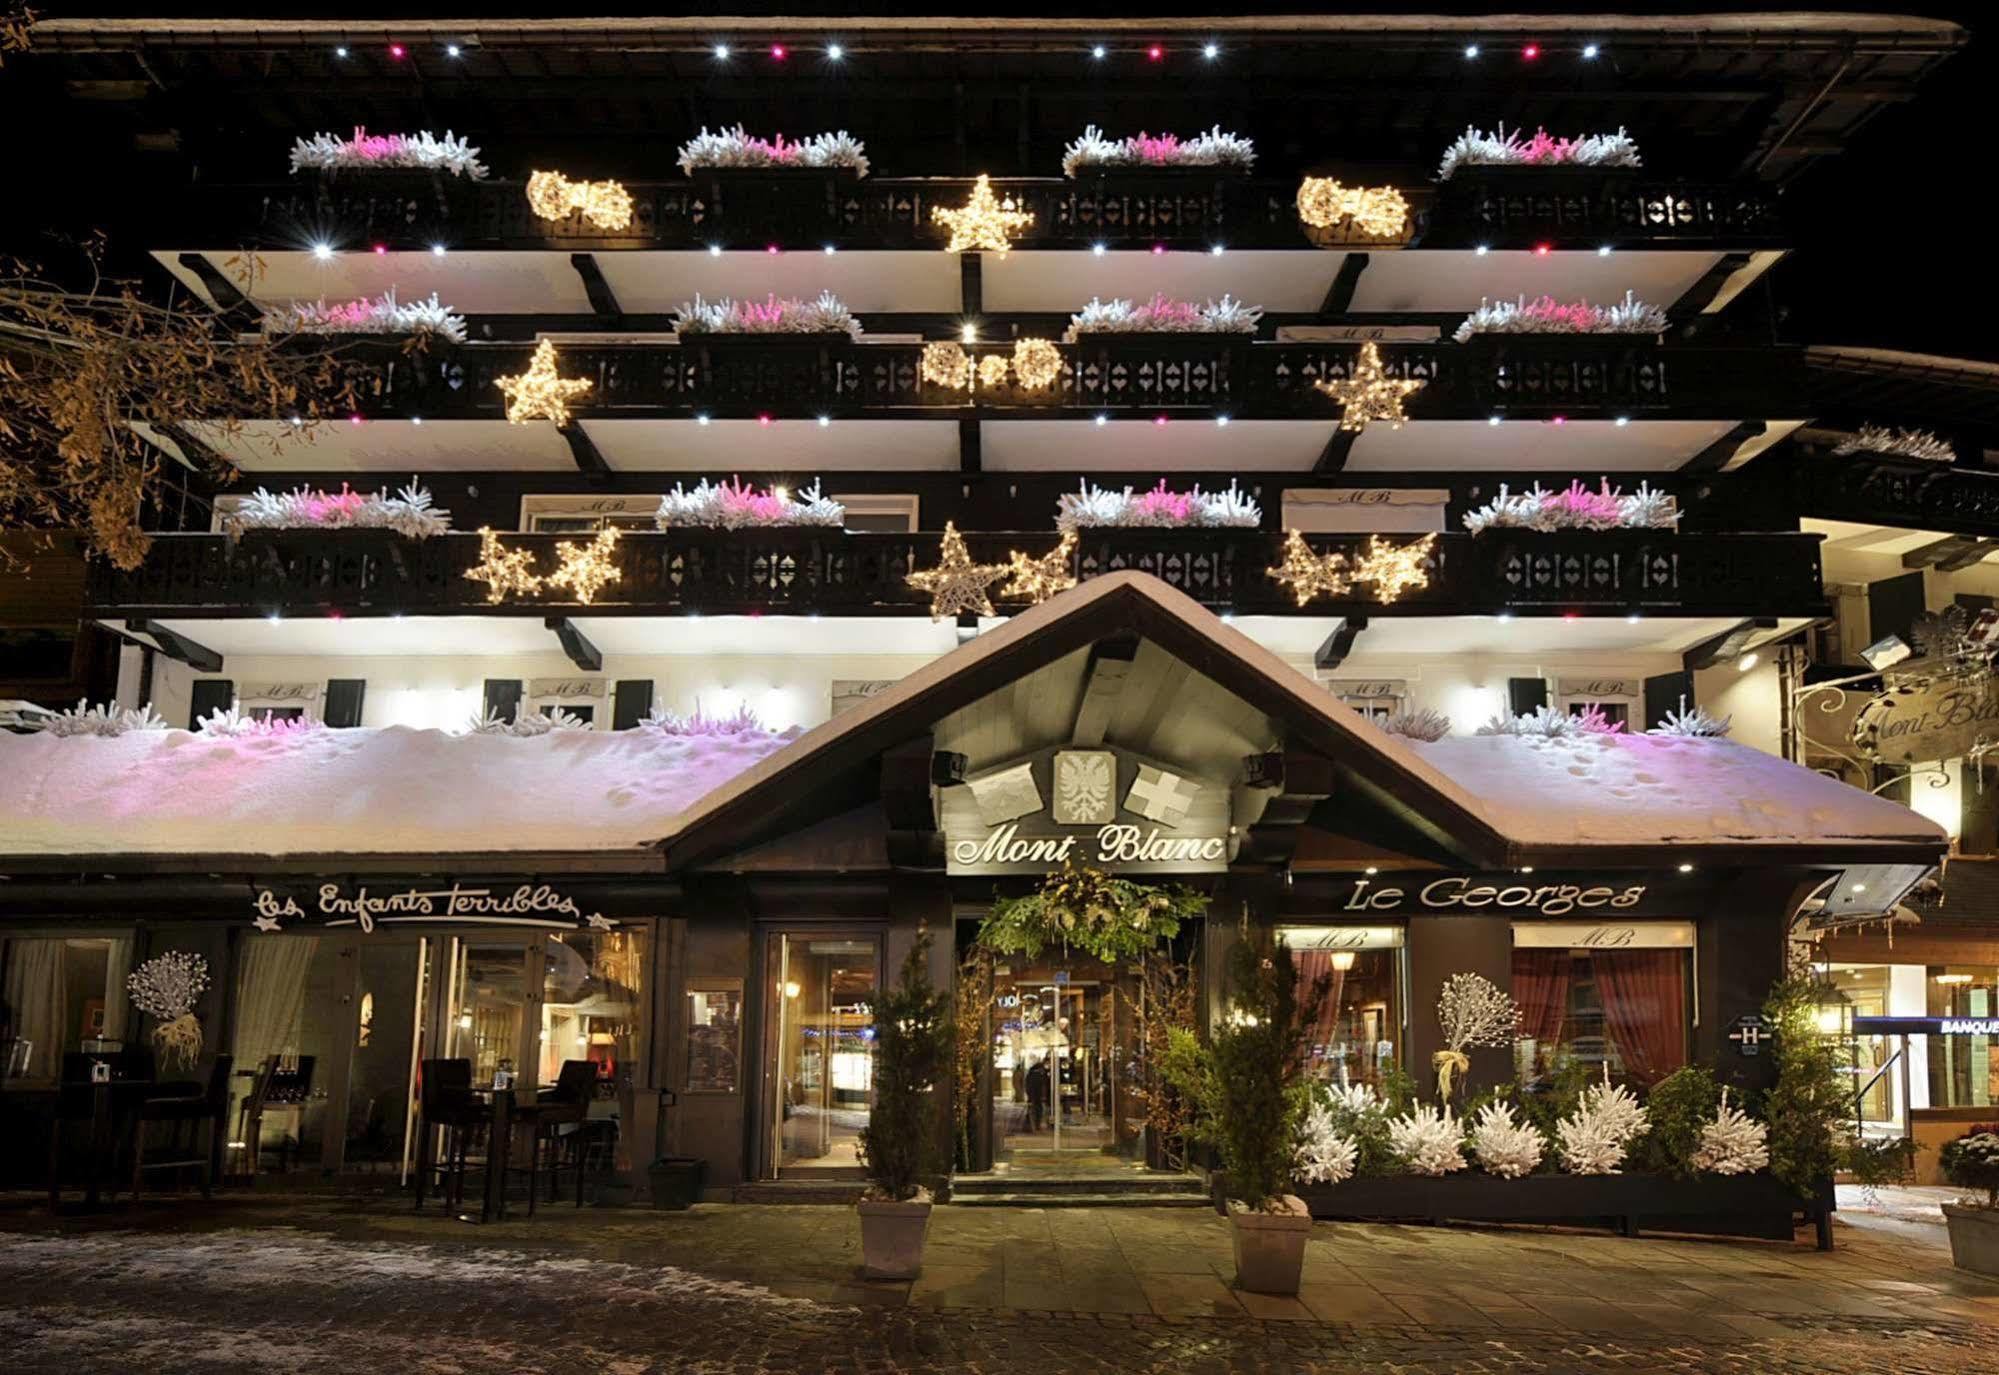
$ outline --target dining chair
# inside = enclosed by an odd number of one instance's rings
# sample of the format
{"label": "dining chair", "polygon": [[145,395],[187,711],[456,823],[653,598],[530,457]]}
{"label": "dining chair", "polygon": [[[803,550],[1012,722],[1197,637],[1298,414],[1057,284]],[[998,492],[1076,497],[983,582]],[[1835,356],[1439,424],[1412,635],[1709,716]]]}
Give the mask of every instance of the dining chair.
{"label": "dining chair", "polygon": [[[169,1092],[141,1097],[132,1120],[131,1161],[131,1194],[136,1199],[145,1172],[199,1170],[203,1198],[211,1197],[214,1183],[220,1171],[228,1109],[228,1091],[234,1057],[224,1053],[215,1057],[207,1080],[198,1093]],[[154,1125],[170,1126],[169,1159],[146,1161],[146,1141]]]}

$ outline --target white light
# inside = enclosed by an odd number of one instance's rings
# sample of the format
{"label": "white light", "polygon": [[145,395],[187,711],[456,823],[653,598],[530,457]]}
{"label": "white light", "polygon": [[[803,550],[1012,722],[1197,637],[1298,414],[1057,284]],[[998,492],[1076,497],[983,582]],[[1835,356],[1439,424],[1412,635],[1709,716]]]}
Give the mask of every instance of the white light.
{"label": "white light", "polygon": [[710,424],[711,419],[709,415],[705,413],[699,413],[696,417],[697,425],[706,426]]}
{"label": "white light", "polygon": [[447,252],[447,246],[442,243],[433,243],[431,250],[434,256],[441,257],[446,256]]}
{"label": "white light", "polygon": [[837,253],[837,249],[835,245],[829,244],[824,246],[823,251],[825,255],[831,256]]}
{"label": "white light", "polygon": [[826,57],[832,61],[840,61],[844,55],[844,50],[840,44],[830,44],[826,50]]}
{"label": "white light", "polygon": [[1498,415],[1493,415],[1488,417],[1488,425],[1495,427],[1501,424],[1502,418]]}
{"label": "white light", "polygon": [[1475,256],[1484,256],[1488,254],[1489,250],[1489,245],[1482,244],[1475,246]]}
{"label": "white light", "polygon": [[1609,245],[1601,245],[1597,251],[1599,257],[1607,257],[1611,255],[1613,248]]}
{"label": "white light", "polygon": [[1376,875],[1379,871],[1377,866],[1366,866],[1365,873],[1370,876]]}
{"label": "white light", "polygon": [[1582,51],[1582,57],[1587,60],[1593,60],[1598,56],[1599,52],[1598,44],[1587,44]]}
{"label": "white light", "polygon": [[291,417],[291,422],[294,427],[301,427],[304,423],[301,416],[295,415]]}
{"label": "white light", "polygon": [[1474,44],[1465,46],[1464,55],[1467,59],[1474,59],[1478,57],[1480,52],[1478,45]]}
{"label": "white light", "polygon": [[1500,623],[1511,623],[1514,618],[1513,613],[1506,611],[1501,611],[1496,618]]}
{"label": "white light", "polygon": [[1640,623],[1641,617],[1639,613],[1634,612],[1628,614],[1626,618],[1626,623],[1634,625]]}
{"label": "white light", "polygon": [[1215,416],[1215,422],[1218,427],[1226,427],[1230,422],[1230,417],[1225,414]]}
{"label": "white light", "polygon": [[282,619],[281,613],[274,611],[267,614],[267,622],[274,624],[280,623]]}
{"label": "white light", "polygon": [[320,242],[312,245],[311,251],[314,258],[321,261],[331,260],[334,256],[334,250],[329,243]]}
{"label": "white light", "polygon": [[1693,871],[1694,866],[1690,863],[1683,863],[1678,866],[1678,872],[1683,873],[1689,873]]}
{"label": "white light", "polygon": [[1203,51],[1203,55],[1206,59],[1211,60],[1217,59],[1220,53],[1219,45],[1212,43],[1204,45]]}
{"label": "white light", "polygon": [[461,55],[461,48],[455,44],[449,44],[446,48],[447,57],[456,58]]}
{"label": "white light", "polygon": [[1100,413],[1095,416],[1095,424],[1100,427],[1105,426],[1108,422],[1108,415]]}
{"label": "white light", "polygon": [[711,257],[720,257],[723,251],[720,244],[709,244],[708,251]]}
{"label": "white light", "polygon": [[1091,56],[1095,59],[1103,59],[1106,55],[1106,48],[1102,45],[1095,45],[1091,51]]}
{"label": "white light", "polygon": [[1855,883],[1851,885],[1851,891],[1855,893],[1863,893],[1866,889],[1865,883]]}
{"label": "white light", "polygon": [[422,417],[411,417],[411,423],[416,426],[420,426],[423,422]]}
{"label": "white light", "polygon": [[1222,245],[1218,244],[1212,247],[1211,252],[1213,256],[1220,256],[1224,254],[1226,248]]}
{"label": "white light", "polygon": [[349,54],[348,48],[344,46],[339,46],[334,49],[336,57],[341,58],[346,58]]}
{"label": "white light", "polygon": [[1107,246],[1100,242],[1092,245],[1092,252],[1094,256],[1104,256],[1107,251]]}
{"label": "white light", "polygon": [[1619,416],[1614,420],[1614,425],[1619,428],[1626,427],[1630,422],[1629,416]]}
{"label": "white light", "polygon": [[713,54],[716,60],[727,60],[730,55],[730,48],[725,44],[716,44],[713,50]]}
{"label": "white light", "polygon": [[817,422],[820,427],[829,427],[831,423],[831,416],[822,414],[817,417]]}
{"label": "white light", "polygon": [[1737,661],[1736,666],[1739,672],[1746,672],[1754,668],[1759,660],[1759,655],[1753,651],[1741,656]]}
{"label": "white light", "polygon": [[968,323],[961,328],[961,342],[972,343],[977,341],[977,330],[975,325]]}

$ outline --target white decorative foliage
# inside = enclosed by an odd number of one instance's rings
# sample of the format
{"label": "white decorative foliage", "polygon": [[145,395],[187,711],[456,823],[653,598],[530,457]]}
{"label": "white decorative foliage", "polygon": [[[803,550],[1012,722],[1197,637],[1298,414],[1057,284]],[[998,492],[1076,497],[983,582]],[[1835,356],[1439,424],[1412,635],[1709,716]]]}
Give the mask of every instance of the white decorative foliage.
{"label": "white decorative foliage", "polygon": [[752,135],[740,124],[713,134],[705,126],[678,150],[678,162],[684,173],[691,175],[697,168],[768,168],[801,167],[823,168],[852,167],[865,178],[870,165],[861,142],[842,130],[814,135],[802,141],[786,141],[781,133],[770,139]]}
{"label": "white decorative foliage", "polygon": [[1621,126],[1614,134],[1583,135],[1565,139],[1551,137],[1542,128],[1531,138],[1523,140],[1518,129],[1509,133],[1502,123],[1490,134],[1471,126],[1445,150],[1438,172],[1439,180],[1450,178],[1460,167],[1487,165],[1558,165],[1612,167],[1637,167],[1642,164],[1637,146]]}
{"label": "white decorative foliage", "polygon": [[712,716],[705,714],[698,702],[691,714],[681,715],[656,706],[639,724],[641,729],[663,735],[682,737],[715,737],[768,734],[770,729],[747,703],[727,716]]}
{"label": "white decorative foliage", "polygon": [[1481,305],[1466,317],[1453,336],[1460,344],[1479,334],[1501,333],[1524,334],[1658,334],[1666,329],[1669,321],[1663,308],[1640,300],[1629,290],[1621,302],[1603,306],[1584,301],[1562,303],[1547,295],[1531,301],[1523,294],[1513,302],[1481,300]]}
{"label": "white decorative foliage", "polygon": [[185,952],[168,952],[144,962],[127,976],[127,988],[134,1006],[157,1021],[153,1034],[165,1062],[192,1064],[201,1050],[202,1032],[192,1011],[209,982],[206,960],[200,956]]}
{"label": "white decorative foliage", "polygon": [[39,729],[47,734],[59,737],[93,736],[116,737],[132,732],[167,730],[170,726],[149,704],[135,709],[106,704],[90,707],[85,699],[80,699],[75,707],[52,715],[40,724]]}
{"label": "white decorative foliage", "polygon": [[591,729],[591,725],[560,706],[554,706],[546,713],[536,710],[521,710],[512,722],[506,721],[491,709],[472,719],[469,729],[476,734],[531,738],[559,731]]}
{"label": "white decorative foliage", "polygon": [[344,139],[326,132],[297,140],[291,152],[291,171],[349,169],[406,168],[441,171],[475,180],[485,179],[489,170],[476,159],[479,149],[449,132],[440,137],[423,130],[412,134],[370,135],[358,125],[352,138]]}
{"label": "white decorative foliage", "polygon": [[1532,1173],[1542,1159],[1545,1143],[1540,1133],[1532,1124],[1517,1118],[1511,1105],[1493,1101],[1483,1107],[1472,1122],[1469,1136],[1471,1148],[1484,1171],[1504,1177],[1515,1178]]}
{"label": "white decorative foliage", "polygon": [[1703,1126],[1699,1144],[1690,1159],[1697,1170],[1726,1175],[1749,1173],[1769,1165],[1768,1132],[1766,1124],[1754,1121],[1728,1101],[1728,1089],[1724,1086],[1716,1119]]}
{"label": "white decorative foliage", "polygon": [[1836,455],[1847,455],[1860,452],[1869,452],[1917,459],[1923,461],[1949,463],[1955,462],[1956,454],[1951,444],[1925,429],[1891,429],[1883,426],[1863,425],[1856,435],[1844,441],[1831,451]]}
{"label": "white decorative foliage", "polygon": [[1459,1052],[1478,1046],[1511,1046],[1519,1018],[1519,1009],[1514,1000],[1489,979],[1474,973],[1459,973],[1449,977],[1441,990],[1437,1010],[1440,1032],[1445,1045]]}
{"label": "white decorative foliage", "polygon": [[842,527],[845,517],[844,505],[822,495],[817,481],[794,497],[776,488],[765,492],[734,479],[712,485],[704,478],[690,491],[677,482],[672,492],[664,495],[655,518],[658,528],[690,527],[734,529],[798,526]]}
{"label": "white decorative foliage", "polygon": [[1617,734],[1623,732],[1623,723],[1609,721],[1598,706],[1591,704],[1573,713],[1544,705],[1536,707],[1534,711],[1516,716],[1497,716],[1478,728],[1474,734],[1484,736],[1525,736],[1552,739],[1572,738],[1593,734]]}
{"label": "white decorative foliage", "polygon": [[1073,177],[1088,169],[1221,166],[1248,169],[1256,159],[1252,140],[1221,130],[1218,124],[1203,133],[1184,140],[1173,134],[1154,136],[1144,133],[1120,139],[1107,138],[1093,123],[1065,149],[1062,165],[1065,175]]}
{"label": "white decorative foliage", "polygon": [[1564,1166],[1572,1173],[1587,1175],[1618,1173],[1630,1143],[1647,1128],[1648,1116],[1628,1087],[1610,1084],[1607,1065],[1603,1082],[1583,1089],[1575,1112],[1556,1125],[1557,1144]]}
{"label": "white decorative foliage", "polygon": [[1646,733],[1654,735],[1717,738],[1728,736],[1733,715],[1717,718],[1698,704],[1689,710],[1682,695],[1678,710],[1668,711],[1661,721]]}
{"label": "white decorative foliage", "polygon": [[763,303],[726,297],[710,303],[699,294],[690,302],[681,302],[675,309],[675,332],[680,335],[717,334],[804,334],[843,333],[856,340],[864,335],[863,325],[840,300],[828,291],[824,291],[814,301],[795,297],[778,298],[770,294]]}
{"label": "white decorative foliage", "polygon": [[1448,716],[1428,707],[1401,711],[1373,718],[1374,725],[1386,734],[1423,741],[1433,741],[1441,739],[1450,733],[1452,723]]}
{"label": "white decorative foliage", "polygon": [[1200,304],[1172,299],[1161,293],[1142,303],[1121,297],[1107,301],[1093,297],[1080,312],[1072,316],[1062,340],[1073,344],[1083,334],[1154,332],[1187,333],[1254,333],[1263,312],[1261,307],[1249,306],[1225,294],[1219,301],[1211,299]]}
{"label": "white decorative foliage", "polygon": [[1358,1154],[1356,1142],[1339,1130],[1337,1115],[1325,1102],[1314,1101],[1299,1126],[1294,1157],[1294,1177],[1301,1183],[1337,1184],[1353,1176]]}
{"label": "white decorative foliage", "polygon": [[262,322],[266,334],[435,334],[457,343],[466,342],[466,320],[443,304],[436,293],[408,302],[400,301],[392,287],[379,297],[358,299],[331,305],[323,298],[313,302],[297,301],[265,311]]}
{"label": "white decorative foliage", "polygon": [[243,712],[237,704],[224,708],[218,708],[198,721],[197,728],[204,735],[219,737],[278,737],[302,735],[325,729],[323,721],[310,716],[288,719],[269,717],[262,718]]}
{"label": "white decorative foliage", "polygon": [[1423,1105],[1387,1123],[1391,1150],[1417,1175],[1435,1176],[1466,1169],[1468,1164],[1463,1154],[1461,1126],[1450,1110]]}
{"label": "white decorative foliage", "polygon": [[301,486],[283,494],[259,488],[223,517],[225,531],[234,536],[253,529],[387,529],[412,539],[424,539],[450,531],[450,511],[434,506],[431,493],[414,478],[394,494],[352,492],[345,484],[338,494]]}
{"label": "white decorative foliage", "polygon": [[1256,528],[1263,517],[1257,502],[1233,483],[1223,492],[1209,493],[1196,486],[1188,492],[1170,492],[1163,477],[1155,487],[1137,495],[1129,485],[1119,491],[1099,487],[1084,478],[1078,492],[1060,496],[1055,526],[1060,530],[1097,527],[1160,528]]}

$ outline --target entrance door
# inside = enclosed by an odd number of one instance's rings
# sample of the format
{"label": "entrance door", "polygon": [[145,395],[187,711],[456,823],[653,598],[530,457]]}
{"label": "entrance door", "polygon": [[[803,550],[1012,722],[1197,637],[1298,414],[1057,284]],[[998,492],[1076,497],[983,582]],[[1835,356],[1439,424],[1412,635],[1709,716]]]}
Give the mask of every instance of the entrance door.
{"label": "entrance door", "polygon": [[538,1031],[544,954],[542,937],[473,936],[451,938],[443,1036],[444,1058],[470,1059],[474,1085],[491,1085],[497,1073],[510,1072],[518,1086],[533,1087],[539,1058],[531,1031]]}
{"label": "entrance door", "polygon": [[769,1097],[770,1159],[777,1175],[859,1174],[859,1138],[872,1106],[873,1028],[868,1002],[879,984],[880,946],[877,938],[798,933],[772,933],[767,944],[766,968],[772,972],[766,1023],[766,1084]]}
{"label": "entrance door", "polygon": [[1059,1152],[1065,1160],[1116,1152],[1115,1101],[1118,1088],[1118,999],[1116,970],[1082,957],[1055,962],[1043,960],[995,967],[993,1119],[999,1158],[1017,1166]]}

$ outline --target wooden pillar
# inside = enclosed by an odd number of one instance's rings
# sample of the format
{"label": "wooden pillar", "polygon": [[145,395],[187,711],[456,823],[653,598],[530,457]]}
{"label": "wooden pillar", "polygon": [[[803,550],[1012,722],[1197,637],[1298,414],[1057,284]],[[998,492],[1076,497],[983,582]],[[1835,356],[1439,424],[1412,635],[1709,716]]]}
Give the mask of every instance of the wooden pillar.
{"label": "wooden pillar", "polygon": [[[1434,1053],[1444,1048],[1438,1024],[1437,1003],[1445,982],[1456,973],[1472,973],[1484,976],[1502,989],[1511,989],[1512,927],[1506,917],[1411,914],[1407,922],[1408,1005],[1408,1044],[1403,1063],[1426,1099],[1435,1099]],[[1482,1088],[1513,1079],[1512,1046],[1473,1048],[1468,1052],[1471,1062],[1458,1103]]]}

